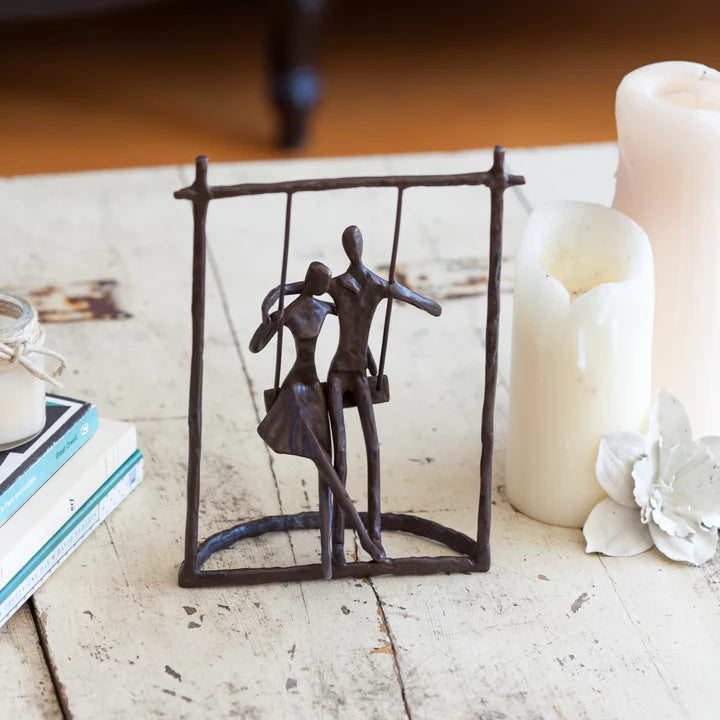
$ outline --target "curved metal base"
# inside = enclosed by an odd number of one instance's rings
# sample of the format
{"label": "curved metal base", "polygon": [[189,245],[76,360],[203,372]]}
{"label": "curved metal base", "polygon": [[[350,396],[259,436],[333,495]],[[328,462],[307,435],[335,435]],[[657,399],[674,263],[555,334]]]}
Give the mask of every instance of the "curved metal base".
{"label": "curved metal base", "polygon": [[[322,579],[321,564],[317,563],[286,567],[250,568],[204,571],[199,568],[215,553],[228,548],[239,541],[272,532],[320,528],[319,512],[304,512],[299,514],[270,516],[244,523],[212,535],[198,546],[195,567],[190,567],[184,561],[179,570],[179,584],[183,587],[253,584]],[[415,557],[392,558],[384,562],[369,561],[349,563],[344,565],[333,564],[333,578],[357,578],[381,575],[416,575],[449,572],[486,572],[490,564],[489,546],[483,549],[478,561],[473,560],[477,543],[465,534],[430,520],[407,514],[383,513],[382,518],[382,531],[397,531],[411,534],[443,544],[461,555],[455,556]],[[367,523],[367,513],[360,513],[363,523]]]}

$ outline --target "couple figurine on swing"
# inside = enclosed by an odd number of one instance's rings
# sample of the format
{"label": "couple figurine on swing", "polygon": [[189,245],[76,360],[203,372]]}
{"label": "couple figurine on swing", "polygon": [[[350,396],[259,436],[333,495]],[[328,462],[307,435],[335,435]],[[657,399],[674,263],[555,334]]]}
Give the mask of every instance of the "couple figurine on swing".
{"label": "couple figurine on swing", "polygon": [[[331,579],[333,565],[345,566],[344,535],[346,517],[357,533],[361,545],[376,562],[387,560],[381,541],[380,476],[379,445],[372,403],[389,399],[385,378],[376,378],[377,368],[367,343],[373,318],[379,302],[397,300],[411,304],[437,317],[442,309],[436,302],[419,295],[397,282],[384,280],[369,270],[362,262],[363,238],[357,226],[350,226],[343,233],[341,242],[351,264],[343,274],[333,278],[329,268],[320,262],[311,262],[304,281],[274,288],[262,303],[262,322],[252,337],[250,348],[253,353],[262,350],[282,327],[288,328],[294,338],[296,349],[295,363],[276,392],[270,391],[267,414],[258,427],[258,433],[274,452],[309,458],[316,464],[319,476],[319,504],[322,576]],[[343,407],[357,406],[367,453],[368,493],[368,523],[366,527],[346,489],[347,470],[345,429]],[[315,349],[322,326],[328,314],[337,315],[339,324],[338,348],[330,366],[326,385],[319,382],[315,363]],[[285,308],[270,314],[270,308],[285,294],[300,296]],[[317,298],[326,293],[332,298],[332,303]]]}

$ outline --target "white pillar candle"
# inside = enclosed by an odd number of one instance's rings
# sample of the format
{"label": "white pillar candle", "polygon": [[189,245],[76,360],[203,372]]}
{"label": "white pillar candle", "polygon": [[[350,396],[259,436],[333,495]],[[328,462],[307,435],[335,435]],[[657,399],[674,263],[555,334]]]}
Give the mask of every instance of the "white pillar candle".
{"label": "white pillar candle", "polygon": [[720,434],[720,238],[720,73],[702,65],[685,62],[664,62],[636,69],[625,77],[617,90],[616,111],[620,153],[614,206],[637,221],[648,233],[655,257],[656,301],[653,364],[653,388],[665,387],[684,403],[696,435]]}
{"label": "white pillar candle", "polygon": [[[0,359],[0,451],[19,445],[37,435],[44,427],[46,415],[45,384],[22,365],[7,358],[21,343],[42,344],[42,335],[36,312],[25,299],[6,293],[0,293],[0,347],[2,351]],[[43,356],[33,351],[25,356],[38,370],[43,370]]]}
{"label": "white pillar candle", "polygon": [[537,209],[529,219],[516,254],[506,491],[509,501],[522,512],[543,522],[581,528],[593,506],[605,496],[593,473],[600,438],[611,431],[640,430],[650,404],[650,375],[654,289],[652,252],[643,228],[616,210],[592,204],[565,202]]}

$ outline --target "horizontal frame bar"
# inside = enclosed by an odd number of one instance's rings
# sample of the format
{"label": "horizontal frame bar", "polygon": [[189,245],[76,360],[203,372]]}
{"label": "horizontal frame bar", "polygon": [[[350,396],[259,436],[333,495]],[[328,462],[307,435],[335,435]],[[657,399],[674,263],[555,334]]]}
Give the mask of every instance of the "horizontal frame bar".
{"label": "horizontal frame bar", "polygon": [[[200,570],[201,566],[215,553],[228,548],[240,541],[269,533],[307,529],[319,529],[320,521],[319,512],[304,512],[291,515],[276,515],[253,520],[219,532],[205,540],[198,548],[198,569],[194,570],[183,562],[179,574],[179,584],[184,587],[267,583],[322,579],[322,569],[320,563],[281,567],[257,568],[241,568],[221,570]],[[416,556],[390,559],[384,562],[369,561],[348,563],[344,566],[333,565],[333,578],[357,578],[386,575],[419,575],[460,572],[486,572],[490,565],[489,547],[484,547],[480,553],[476,553],[476,542],[467,535],[428,519],[401,513],[382,513],[383,530],[407,533],[443,544],[461,555],[426,557]],[[367,513],[359,513],[364,524],[368,522]]]}
{"label": "horizontal frame bar", "polygon": [[[266,194],[308,192],[363,188],[400,188],[405,189],[413,187],[497,186],[499,177],[491,171],[447,175],[411,175],[365,176],[337,178],[325,178],[266,183],[246,183],[242,184],[214,186],[195,183],[174,193],[174,198],[200,201]],[[505,187],[525,184],[522,176],[506,175]],[[199,156],[198,163],[207,162],[207,158]]]}
{"label": "horizontal frame bar", "polygon": [[[374,562],[352,562],[340,567],[333,565],[333,579],[348,578],[358,579],[386,575],[398,576],[403,575],[425,575],[445,573],[464,573],[487,572],[489,568],[489,563],[476,562],[467,556],[439,556],[435,557],[408,557],[392,559],[382,563]],[[321,563],[273,568],[251,568],[189,572],[185,572],[185,562],[180,567],[179,586],[188,588],[243,585],[318,580],[323,579]]]}

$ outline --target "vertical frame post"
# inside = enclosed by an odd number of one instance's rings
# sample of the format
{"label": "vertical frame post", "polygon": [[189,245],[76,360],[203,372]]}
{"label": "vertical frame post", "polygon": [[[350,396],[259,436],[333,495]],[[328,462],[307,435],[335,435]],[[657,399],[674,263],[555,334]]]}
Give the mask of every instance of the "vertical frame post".
{"label": "vertical frame post", "polygon": [[490,175],[491,206],[486,338],[485,379],[481,437],[482,447],[480,469],[480,490],[477,538],[474,555],[475,562],[490,565],[489,546],[491,506],[492,467],[494,443],[494,414],[498,369],[498,348],[500,305],[500,288],[502,257],[502,227],[504,207],[504,192],[507,187],[507,176],[504,169],[504,149],[498,146],[494,151],[494,160]]}
{"label": "vertical frame post", "polygon": [[205,299],[207,246],[206,225],[207,210],[210,198],[210,189],[207,182],[208,158],[200,155],[196,160],[196,172],[193,186],[193,270],[192,293],[192,349],[188,420],[189,438],[187,487],[187,505],[185,543],[185,558],[180,573],[183,579],[196,577],[199,571],[198,562],[198,536],[202,435],[203,356],[204,352]]}

